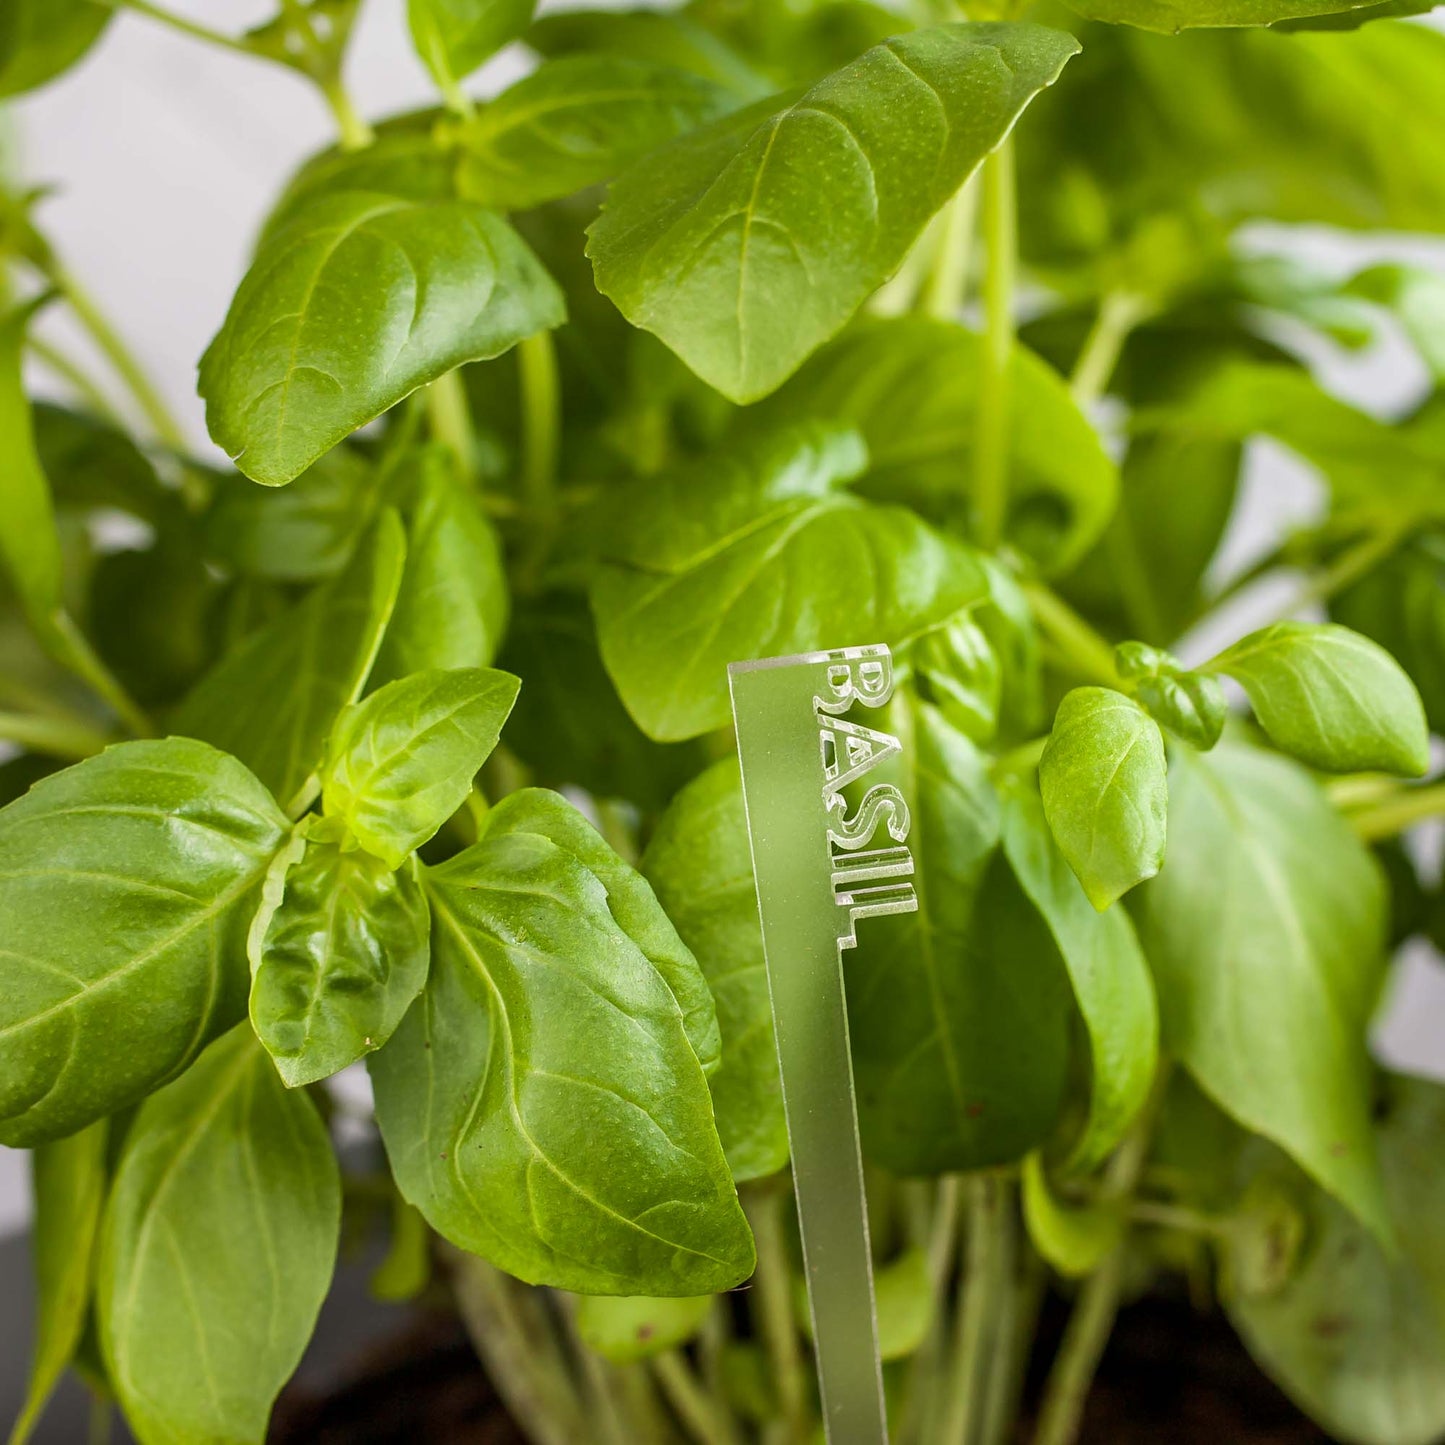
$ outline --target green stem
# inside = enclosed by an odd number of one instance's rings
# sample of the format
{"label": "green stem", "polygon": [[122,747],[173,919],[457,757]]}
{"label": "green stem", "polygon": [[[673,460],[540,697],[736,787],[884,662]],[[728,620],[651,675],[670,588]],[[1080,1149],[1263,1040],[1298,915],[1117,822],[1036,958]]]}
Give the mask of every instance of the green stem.
{"label": "green stem", "polygon": [[1179,1231],[1184,1233],[1216,1237],[1228,1236],[1228,1227],[1222,1222],[1195,1210],[1151,1200],[1135,1200],[1129,1207],[1129,1217],[1132,1222],[1148,1226]]}
{"label": "green stem", "polygon": [[985,160],[982,178],[983,227],[989,248],[984,285],[985,329],[973,458],[973,498],[977,537],[983,547],[995,550],[1003,538],[1006,523],[1010,426],[1010,373],[1015,337],[1013,311],[1016,259],[1016,201],[1012,141],[1006,140]]}
{"label": "green stem", "polygon": [[338,73],[332,73],[316,81],[338,125],[341,150],[354,151],[365,149],[375,141],[375,131],[356,109]]}
{"label": "green stem", "polygon": [[998,1357],[991,1373],[980,1445],[1003,1445],[1012,1439],[1023,1393],[1029,1360],[1047,1284],[1047,1271],[1038,1255],[1026,1246],[1025,1261],[1019,1276],[1010,1281],[1006,1295],[1007,1305],[1000,1319]]}
{"label": "green stem", "polygon": [[454,369],[438,378],[427,387],[425,393],[427,413],[432,437],[450,450],[464,477],[471,481],[476,475],[477,441],[465,387],[458,369]]}
{"label": "green stem", "polygon": [[79,366],[60,350],[38,336],[29,335],[26,343],[35,358],[59,378],[69,384],[81,400],[87,403],[95,414],[103,419],[114,422],[119,420],[115,407],[91,378]]}
{"label": "green stem", "polygon": [[1143,299],[1127,291],[1114,291],[1105,295],[1075,365],[1069,384],[1076,403],[1085,409],[1103,395],[1116,368],[1125,343],[1132,332],[1150,312]]}
{"label": "green stem", "polygon": [[259,59],[257,51],[243,39],[233,37],[171,12],[147,0],[97,0],[111,9],[132,11],[197,40]]}
{"label": "green stem", "polygon": [[80,760],[95,755],[111,744],[115,739],[85,723],[61,718],[0,712],[0,741],[18,746],[27,751],[72,761]]}
{"label": "green stem", "polygon": [[51,269],[50,278],[83,326],[109,361],[146,417],[161,442],[176,451],[184,451],[186,447],[184,435],[137,360],[93,301],[71,276],[57,267]]}
{"label": "green stem", "polygon": [[745,1185],[740,1194],[756,1243],[758,1264],[751,1298],[757,1309],[759,1330],[769,1356],[789,1445],[804,1445],[809,1437],[807,1377],[792,1308],[791,1274],[785,1246],[783,1214],[787,1198],[777,1186]]}
{"label": "green stem", "polygon": [[1020,745],[996,758],[991,767],[992,776],[997,779],[1016,774],[1027,774],[1036,770],[1049,743],[1049,735],[1047,734]]}
{"label": "green stem", "polygon": [[1084,1285],[1069,1321],[1059,1355],[1049,1378],[1045,1401],[1034,1439],[1034,1445],[1072,1445],[1077,1438],[1087,1397],[1117,1314],[1125,1258],[1123,1250],[1115,1250]]}
{"label": "green stem", "polygon": [[970,262],[971,242],[978,210],[979,186],[971,176],[955,195],[947,210],[942,235],[921,301],[923,311],[929,316],[943,320],[955,320],[964,302]]}
{"label": "green stem", "polygon": [[595,1433],[591,1437],[600,1445],[635,1445],[635,1441],[623,1427],[606,1363],[584,1343],[577,1328],[575,1299],[565,1296],[560,1302],[574,1352],[581,1366],[586,1397],[586,1413]]}
{"label": "green stem", "polygon": [[968,1179],[966,1186],[968,1225],[966,1248],[966,1271],[955,1337],[946,1408],[938,1438],[942,1445],[971,1445],[982,1422],[987,1385],[992,1326],[1003,1281],[1001,1239],[1003,1204],[999,1179],[984,1175]]}
{"label": "green stem", "polygon": [[1445,781],[1430,785],[1402,789],[1393,797],[1348,815],[1348,821],[1358,836],[1365,842],[1374,842],[1395,836],[1420,823],[1445,815]]}
{"label": "green stem", "polygon": [[1107,686],[1117,686],[1120,681],[1113,646],[1053,591],[1041,583],[1025,582],[1023,587],[1037,622],[1079,675]]}
{"label": "green stem", "polygon": [[153,723],[101,660],[68,613],[61,611],[53,616],[41,639],[50,655],[88,685],[114,712],[127,729],[138,737],[154,736]]}
{"label": "green stem", "polygon": [[684,1356],[678,1350],[670,1350],[653,1357],[650,1366],[664,1393],[687,1432],[698,1445],[738,1445],[737,1438],[726,1416],[716,1408],[715,1403],[703,1388]]}
{"label": "green stem", "polygon": [[1413,517],[1410,521],[1397,522],[1370,533],[1348,548],[1297,594],[1281,616],[1289,617],[1305,609],[1325,602],[1373,570],[1399,548],[1407,534],[1415,524]]}
{"label": "green stem", "polygon": [[555,489],[560,431],[560,391],[554,342],[550,332],[542,331],[522,341],[517,348],[521,386],[522,478],[524,495],[531,510],[547,525],[551,525],[556,507]]}

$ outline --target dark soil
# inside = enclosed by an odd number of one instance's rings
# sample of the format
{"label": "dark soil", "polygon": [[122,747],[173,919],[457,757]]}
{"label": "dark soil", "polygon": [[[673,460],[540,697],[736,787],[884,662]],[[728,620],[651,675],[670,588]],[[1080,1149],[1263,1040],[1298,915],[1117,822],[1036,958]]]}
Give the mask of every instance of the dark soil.
{"label": "dark soil", "polygon": [[[1090,1400],[1080,1445],[1329,1445],[1329,1437],[1312,1425],[1256,1367],[1221,1317],[1198,1315],[1182,1302],[1149,1300],[1128,1307],[1122,1314]],[[446,1312],[418,1313],[407,1327],[357,1358],[335,1391],[322,1397],[288,1389],[275,1412],[270,1445],[526,1445],[481,1370],[458,1321]],[[1045,1312],[1031,1394],[1036,1393],[1066,1316],[1066,1306],[1055,1300]]]}

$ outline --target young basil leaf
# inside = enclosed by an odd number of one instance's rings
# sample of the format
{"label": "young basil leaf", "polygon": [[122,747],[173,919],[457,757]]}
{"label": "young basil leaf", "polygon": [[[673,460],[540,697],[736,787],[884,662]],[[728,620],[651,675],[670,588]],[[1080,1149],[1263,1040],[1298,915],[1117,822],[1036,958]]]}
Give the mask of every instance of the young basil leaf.
{"label": "young basil leaf", "polygon": [[514,676],[487,668],[418,673],[385,686],[341,714],[332,732],[322,779],[323,806],[328,816],[342,820],[352,837],[390,868],[399,868],[409,855],[428,841],[466,800],[477,772],[494,748],[521,686]]}
{"label": "young basil leaf", "polygon": [[103,1222],[97,1288],[100,1335],[108,1375],[133,1433],[147,1445],[176,1441],[261,1442],[273,1401],[301,1358],[331,1280],[340,1228],[341,1180],[326,1128],[306,1095],[285,1090],[264,1051],[244,1023],[213,1045],[187,1073],[143,1104],[128,1134]]}
{"label": "young basil leaf", "polygon": [[1096,1200],[1073,1206],[1057,1196],[1051,1187],[1042,1155],[1036,1151],[1025,1159],[1022,1171],[1021,1204],[1029,1238],[1045,1261],[1064,1278],[1083,1278],[1093,1273],[1124,1241],[1126,1220],[1118,1201]]}
{"label": "young basil leaf", "polygon": [[1039,767],[1039,783],[1050,829],[1093,906],[1101,911],[1139,883],[1156,875],[1164,862],[1168,792],[1164,741],[1158,725],[1136,702],[1109,688],[1084,687],[1068,692],[1060,706]]}
{"label": "young basil leaf", "polygon": [[1225,1296],[1227,1312],[1256,1361],[1332,1437],[1376,1445],[1437,1439],[1445,1429],[1445,1382],[1438,1367],[1445,1347],[1445,1181],[1437,1145],[1445,1119],[1445,1093],[1436,1082],[1395,1076],[1386,1079],[1385,1106],[1378,1134],[1385,1189],[1401,1250],[1393,1255],[1322,1191],[1310,1189],[1277,1154],[1256,1143],[1253,1161],[1263,1181],[1283,1175],[1285,1184],[1304,1193],[1308,1250],[1290,1277],[1271,1290],[1237,1291]]}
{"label": "young basil leaf", "polygon": [[345,845],[343,829],[311,814],[273,864],[247,941],[252,973],[250,1012],[252,1024],[288,1089],[329,1077],[385,1043],[425,983],[429,960],[429,914],[413,862],[397,870],[369,853]]}
{"label": "young basil leaf", "polygon": [[1033,95],[1052,82],[1079,45],[1065,33],[1029,24],[959,24],[923,30],[883,43],[800,95],[761,102],[646,157],[615,183],[588,240],[598,287],[635,325],[654,332],[702,378],[736,402],[753,401],[778,387],[894,271],[925,224],[1008,132]]}
{"label": "young basil leaf", "polygon": [[415,390],[465,362],[497,356],[525,337],[563,322],[562,294],[521,239],[499,216],[467,202],[418,202],[367,191],[318,195],[266,240],[236,294],[223,326],[200,363],[200,386],[211,434],[249,478],[271,486],[289,483],[332,446]]}
{"label": "young basil leaf", "polygon": [[718,1132],[734,1179],[741,1181],[773,1175],[787,1164],[789,1149],[739,767],[735,756],[713,766],[680,791],[658,824],[640,868],[688,948],[696,955],[715,1000],[721,1044],[721,1063],[709,1081]]}
{"label": "young basil leaf", "polygon": [[582,1296],[576,1300],[576,1323],[578,1336],[586,1346],[616,1364],[628,1364],[685,1345],[699,1330],[714,1306],[713,1295],[695,1297],[671,1298]]}
{"label": "young basil leaf", "polygon": [[1211,749],[1220,741],[1229,711],[1221,684],[1211,674],[1187,670],[1170,654],[1140,642],[1122,642],[1115,651],[1120,676],[1133,685],[1133,695],[1157,722],[1203,752]]}
{"label": "young basil leaf", "polygon": [[[982,335],[952,322],[909,316],[884,319],[863,317],[813,359],[788,386],[743,419],[764,425],[811,416],[858,428],[869,448],[869,472],[859,490],[875,499],[908,504],[939,525],[968,526],[968,492],[958,482],[971,471],[984,346]],[[1049,572],[1066,572],[1099,537],[1117,507],[1119,472],[1062,378],[1036,354],[1020,344],[1012,349],[1010,362],[1009,511],[1005,530],[1009,541]]]}
{"label": "young basil leaf", "polygon": [[417,460],[421,475],[418,500],[408,519],[407,564],[374,673],[378,679],[399,678],[420,670],[486,667],[492,661],[507,629],[509,598],[501,548],[496,532],[469,492],[456,480],[450,460],[442,453],[430,449]]}
{"label": "young basil leaf", "polygon": [[62,563],[50,486],[37,454],[31,410],[22,384],[22,360],[29,323],[39,303],[13,310],[0,321],[0,554],[27,615],[38,630],[46,630],[61,603]]}
{"label": "young basil leaf", "polygon": [[15,96],[42,86],[74,65],[94,44],[114,14],[113,7],[90,0],[8,0],[0,14],[0,98]]}
{"label": "young basil leaf", "polygon": [[1339,594],[1330,605],[1334,619],[1380,644],[1399,661],[1420,691],[1428,721],[1435,732],[1445,732],[1445,539],[1438,533],[1428,533],[1394,554],[1388,566],[1377,568],[1354,586]]}
{"label": "young basil leaf", "polygon": [[[630,712],[648,735],[663,741],[690,738],[728,722],[726,664],[734,660],[818,649],[845,635],[866,635],[897,644],[981,598],[987,583],[970,549],[937,533],[902,508],[870,507],[839,487],[862,472],[867,457],[856,434],[813,424],[762,436],[740,451],[714,456],[692,470],[639,481],[607,501],[609,529],[591,596],[604,662]],[[808,607],[796,608],[788,599],[807,596]],[[855,573],[869,578],[868,588],[858,588]]]}
{"label": "young basil leaf", "polygon": [[342,444],[324,454],[289,486],[278,490],[262,489],[237,473],[220,478],[204,521],[207,549],[212,560],[229,570],[245,576],[284,582],[312,582],[333,576],[343,568],[376,515],[383,478],[381,470],[353,448]]}
{"label": "young basil leaf", "polygon": [[239,762],[200,742],[174,738],[122,744],[44,780],[0,813],[0,954],[6,958],[6,987],[0,991],[0,1144],[31,1145],[61,1137],[134,1102],[186,1068],[208,1041],[244,1015],[244,936],[263,874],[285,836],[286,821],[265,789]]}
{"label": "young basil leaf", "polygon": [[1018,785],[1006,795],[1003,814],[1003,847],[1016,878],[1046,923],[1066,967],[1088,1040],[1092,1069],[1088,1111],[1065,1163],[1066,1170],[1088,1172],[1103,1162],[1123,1138],[1147,1100],[1157,1067],[1159,1022],[1153,981],[1129,917],[1120,907],[1098,912],[1090,903],[1053,840],[1037,794]]}
{"label": "young basil leaf", "polygon": [[608,180],[641,156],[725,113],[736,103],[727,91],[685,71],[619,56],[576,55],[549,62],[481,108],[458,132],[462,152],[457,174],[458,192],[467,199],[503,210],[528,208]]}
{"label": "young basil leaf", "polygon": [[31,1156],[34,1208],[32,1239],[38,1304],[33,1359],[25,1401],[9,1435],[9,1445],[26,1445],[50,1397],[80,1343],[90,1309],[95,1245],[108,1182],[106,1167],[108,1124],[102,1120],[68,1137],[37,1147]]}
{"label": "young basil leaf", "polygon": [[177,732],[212,742],[243,760],[292,814],[300,811],[317,791],[316,777],[332,726],[342,709],[359,695],[373,664],[401,582],[405,550],[401,525],[394,512],[387,511],[342,574],[316,589],[301,603],[240,643],[215,666],[182,704],[172,722]]}
{"label": "young basil leaf", "polygon": [[1365,1039],[1384,968],[1385,900],[1381,877],[1367,852],[1306,773],[1282,758],[1226,742],[1206,757],[1180,749],[1171,776],[1171,849],[1168,867],[1140,894],[1140,934],[1158,989],[1164,1048],[1191,1072],[1209,1096],[1244,1126],[1276,1142],[1383,1240],[1390,1236],[1370,1122],[1371,1079]]}
{"label": "young basil leaf", "polygon": [[1055,1125],[1067,1082],[1070,1007],[1067,978],[1048,932],[1000,853],[1000,809],[985,755],[931,708],[902,693],[875,725],[901,738],[902,756],[876,768],[868,779],[898,785],[910,811],[909,846],[917,866],[919,910],[871,929],[865,923],[844,960],[861,1133],[866,1156],[895,1174],[935,1174],[1012,1163],[1043,1142]]}
{"label": "young basil leaf", "polygon": [[1249,635],[1211,661],[1209,670],[1229,674],[1243,685],[1260,724],[1276,745],[1314,767],[1334,772],[1381,771],[1411,776],[1423,775],[1429,764],[1429,731],[1420,697],[1409,677],[1380,645],[1345,627],[1284,621]]}
{"label": "young basil leaf", "polygon": [[754,1268],[751,1239],[718,1141],[705,1079],[669,985],[614,915],[604,882],[570,851],[531,830],[515,831],[492,818],[479,843],[426,876],[433,914],[433,963],[428,985],[388,1045],[370,1059],[379,1121],[398,1186],[442,1235],[522,1279],[587,1293],[695,1295],[731,1288]]}
{"label": "young basil leaf", "polygon": [[1002,689],[1002,671],[1000,661],[981,625],[968,613],[962,613],[942,626],[926,633],[916,642],[910,656],[921,697],[937,706],[947,721],[977,744],[986,746],[997,733]]}
{"label": "young basil leaf", "polygon": [[407,0],[407,13],[414,47],[444,92],[449,92],[503,46],[523,34],[530,22],[538,0]]}
{"label": "young basil leaf", "polygon": [[643,876],[620,858],[579,812],[556,793],[543,789],[522,789],[501,800],[488,819],[488,830],[537,834],[566,851],[597,877],[607,892],[607,906],[617,924],[642,951],[667,984],[680,1008],[689,1042],[705,1074],[712,1075],[719,1066],[721,1050],[719,1024],[713,994],[701,968]]}

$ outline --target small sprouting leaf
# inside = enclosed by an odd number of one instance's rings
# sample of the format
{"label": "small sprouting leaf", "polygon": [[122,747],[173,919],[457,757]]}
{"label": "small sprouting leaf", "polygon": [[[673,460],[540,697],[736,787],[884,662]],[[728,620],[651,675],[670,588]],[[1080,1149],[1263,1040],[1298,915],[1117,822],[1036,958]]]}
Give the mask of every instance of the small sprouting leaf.
{"label": "small sprouting leaf", "polygon": [[630,1363],[683,1345],[697,1333],[715,1303],[712,1295],[672,1298],[585,1296],[576,1299],[576,1326],[582,1343],[616,1364]]}
{"label": "small sprouting leaf", "polygon": [[271,486],[289,483],[332,446],[418,388],[463,363],[497,356],[527,336],[560,324],[565,315],[561,293],[519,236],[498,215],[468,202],[411,200],[369,191],[320,194],[267,237],[236,294],[224,325],[202,359],[199,378],[211,434],[251,479]]}
{"label": "small sprouting leaf", "polygon": [[477,772],[494,748],[521,685],[514,676],[488,668],[417,673],[387,685],[341,714],[332,733],[322,781],[323,806],[327,815],[341,819],[360,845],[394,869],[427,841],[466,800]]}
{"label": "small sprouting leaf", "polygon": [[1140,642],[1124,642],[1115,651],[1120,677],[1131,683],[1134,697],[1157,722],[1202,752],[1212,749],[1221,738],[1228,715],[1227,702],[1219,680],[1208,673],[1188,670],[1169,653]]}
{"label": "small sprouting leaf", "polygon": [[723,89],[685,71],[619,56],[575,55],[549,62],[485,105],[458,131],[461,153],[457,176],[458,192],[467,199],[503,210],[522,209],[570,194],[609,179],[638,158],[730,109],[736,101]]}
{"label": "small sprouting leaf", "polygon": [[286,1090],[246,1024],[214,1043],[187,1073],[143,1104],[127,1135],[103,1224],[97,1286],[100,1339],[110,1380],[132,1430],[145,1445],[205,1441],[261,1443],[273,1401],[301,1358],[332,1276],[340,1229],[341,1179],[326,1129],[307,1095]]}
{"label": "small sprouting leaf", "polygon": [[92,0],[7,0],[0,12],[0,98],[18,95],[44,85],[76,63],[90,49],[113,16],[115,7]]}
{"label": "small sprouting leaf", "polygon": [[0,813],[0,954],[5,957],[5,987],[0,990],[0,1144],[32,1145],[61,1137],[136,1101],[186,1068],[208,1041],[244,1015],[246,930],[264,874],[288,827],[270,795],[239,762],[198,741],[174,739],[125,743],[42,781]]}
{"label": "small sprouting leaf", "polygon": [[1091,1080],[1088,1110],[1064,1164],[1071,1171],[1088,1172],[1102,1163],[1123,1138],[1147,1100],[1157,1067],[1159,1026],[1154,984],[1128,915],[1122,908],[1094,909],[1052,838],[1037,793],[1018,785],[1006,794],[1003,813],[1003,846],[1017,880],[1049,928],[1069,976],[1089,1044]]}
{"label": "small sprouting leaf", "polygon": [[102,1120],[75,1134],[35,1148],[31,1157],[35,1214],[32,1234],[37,1302],[34,1351],[26,1398],[9,1437],[9,1445],[26,1445],[54,1388],[81,1341],[91,1303],[95,1246],[107,1187],[106,1156],[109,1124]]}
{"label": "small sprouting leaf", "polygon": [[923,30],[884,42],[805,92],[757,103],[647,156],[615,183],[588,243],[598,286],[633,324],[654,332],[705,380],[736,402],[752,401],[775,389],[894,271],[925,224],[1008,132],[1030,99],[1055,79],[1078,45],[1069,34],[1029,24],[955,24]]}
{"label": "small sprouting leaf", "polygon": [[983,629],[969,613],[964,613],[921,636],[910,655],[921,696],[937,706],[947,721],[977,744],[986,746],[997,732],[1002,691],[1002,671],[1000,661]]}
{"label": "small sprouting leaf", "polygon": [[489,829],[534,833],[565,850],[597,877],[607,892],[607,906],[616,922],[646,956],[670,988],[680,1010],[688,1040],[705,1074],[712,1075],[720,1065],[721,1047],[717,1013],[711,988],[698,962],[654,894],[647,880],[615,853],[579,811],[554,791],[532,788],[511,793],[497,805],[489,819]]}
{"label": "small sprouting leaf", "polygon": [[287,1087],[295,1088],[333,1075],[386,1042],[425,982],[429,960],[429,915],[413,862],[396,871],[376,857],[330,836],[343,830],[311,814],[273,865],[247,942],[252,972],[250,1021]]}
{"label": "small sprouting leaf", "polygon": [[27,614],[38,628],[44,629],[61,602],[61,555],[50,488],[37,453],[31,409],[22,384],[22,362],[28,325],[35,308],[29,305],[0,318],[0,556]]}
{"label": "small sprouting leaf", "polygon": [[316,794],[316,777],[333,723],[343,708],[358,696],[370,671],[400,586],[404,555],[402,528],[395,514],[387,511],[342,574],[314,590],[304,601],[240,643],[205,676],[181,706],[172,723],[176,732],[204,739],[242,759],[293,814]]}
{"label": "small sprouting leaf", "polygon": [[425,876],[433,917],[430,982],[387,1046],[370,1058],[379,1121],[398,1186],[440,1234],[520,1278],[584,1293],[697,1295],[733,1287],[754,1268],[753,1246],[716,1133],[706,1081],[672,989],[610,906],[608,885],[573,852],[535,831],[525,804],[512,826],[500,807],[489,814],[479,843]]}
{"label": "small sprouting leaf", "polygon": [[1169,866],[1140,893],[1140,936],[1158,988],[1163,1048],[1186,1067],[1210,1097],[1243,1125],[1280,1145],[1383,1240],[1390,1237],[1371,1128],[1372,1074],[1366,1048],[1366,1028],[1375,1010],[1384,963],[1385,897],[1382,879],[1368,852],[1308,775],[1283,757],[1225,742],[1206,757],[1181,748],[1171,776],[1171,848]]}
{"label": "small sprouting leaf", "polygon": [[1429,732],[1418,690],[1397,662],[1379,644],[1338,624],[1321,625],[1284,621],[1250,635],[1213,659],[1208,668],[1235,678],[1243,686],[1261,726],[1275,744],[1311,766],[1333,772],[1381,771],[1411,776],[1423,775],[1429,763]]}
{"label": "small sprouting leaf", "polygon": [[709,1080],[718,1130],[732,1174],[740,1181],[769,1176],[786,1166],[789,1151],[757,901],[738,762],[734,756],[714,765],[679,792],[658,824],[640,866],[662,905],[702,967],[715,1000],[721,1040],[721,1065]]}
{"label": "small sprouting leaf", "polygon": [[1025,1158],[1022,1173],[1022,1201],[1024,1218],[1031,1241],[1049,1265],[1066,1277],[1081,1278],[1093,1273],[1124,1240],[1125,1224],[1123,1213],[1117,1202],[1073,1205],[1058,1197],[1051,1187],[1041,1154],[1036,1151]]}
{"label": "small sprouting leaf", "polygon": [[447,454],[430,449],[419,458],[419,496],[408,520],[407,566],[376,664],[375,679],[391,679],[430,669],[481,668],[491,663],[500,645],[508,622],[509,600],[500,544],[494,529],[470,492],[457,481]]}
{"label": "small sprouting leaf", "polygon": [[448,93],[504,45],[521,35],[530,22],[538,0],[408,0],[407,13],[414,46],[441,88]]}
{"label": "small sprouting leaf", "polygon": [[[814,424],[763,435],[739,451],[714,456],[692,469],[641,481],[607,501],[602,566],[591,593],[603,658],[625,704],[647,734],[662,741],[692,737],[728,723],[726,665],[734,660],[802,652],[833,644],[839,635],[866,635],[896,645],[983,597],[985,576],[969,548],[934,531],[905,509],[869,506],[841,487],[867,465],[857,434]],[[855,586],[855,574],[869,578],[866,589]],[[806,609],[789,600],[807,596]]]}
{"label": "small sprouting leaf", "polygon": [[1070,691],[1061,703],[1039,769],[1039,781],[1049,826],[1094,908],[1103,910],[1141,881],[1157,875],[1164,859],[1168,794],[1165,749],[1159,726],[1137,703],[1110,688],[1086,687]]}

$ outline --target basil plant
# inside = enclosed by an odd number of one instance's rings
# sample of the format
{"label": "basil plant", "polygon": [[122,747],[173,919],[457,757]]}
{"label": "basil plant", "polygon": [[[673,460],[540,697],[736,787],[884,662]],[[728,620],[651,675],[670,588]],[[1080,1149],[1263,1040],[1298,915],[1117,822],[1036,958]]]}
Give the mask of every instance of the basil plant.
{"label": "basil plant", "polygon": [[[0,97],[42,87],[123,27],[160,26],[292,71],[327,101],[338,138],[283,182],[198,375],[214,452],[198,456],[46,235],[45,176],[5,175],[0,217],[0,1143],[32,1151],[39,1306],[31,1392],[10,1442],[25,1442],[70,1366],[150,1445],[258,1442],[313,1333],[346,1222],[387,1235],[374,1290],[393,1300],[449,1291],[515,1420],[539,1445],[806,1445],[820,1437],[778,1069],[727,688],[728,662],[867,643],[893,648],[890,779],[910,808],[919,911],[863,926],[845,967],[892,1437],[903,1445],[1070,1445],[1120,1305],[1178,1279],[1225,1313],[1257,1364],[1333,1437],[1360,1445],[1426,1445],[1445,1436],[1445,1089],[1381,1067],[1368,1037],[1402,942],[1445,930],[1439,870],[1401,837],[1445,809],[1445,784],[1426,782],[1445,692],[1445,276],[1411,263],[1311,270],[1283,228],[1445,233],[1445,37],[1407,0],[863,0],[688,0],[681,8],[548,10],[524,0],[406,0],[408,27],[438,94],[429,110],[376,119],[343,80],[357,0],[294,0],[244,35],[142,0],[3,0]],[[1258,437],[1291,451],[1318,481],[1318,508],[1241,569],[1217,562]],[[1385,332],[1412,349],[1420,396],[1399,415],[1362,412],[1315,375]],[[337,1160],[335,1075],[368,1071],[378,1143]],[[35,329],[44,312],[68,312],[97,344],[82,364]],[[1073,1311],[1060,1345],[1033,1346],[1047,1294]],[[1267,577],[1278,585],[1247,627],[1229,603]],[[521,78],[499,90],[476,72],[509,45]]]}

